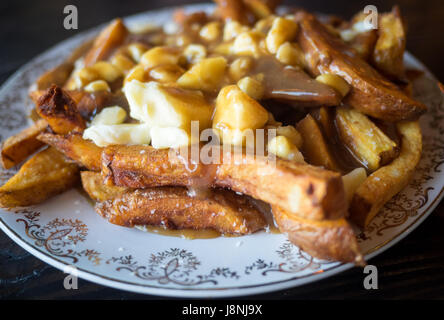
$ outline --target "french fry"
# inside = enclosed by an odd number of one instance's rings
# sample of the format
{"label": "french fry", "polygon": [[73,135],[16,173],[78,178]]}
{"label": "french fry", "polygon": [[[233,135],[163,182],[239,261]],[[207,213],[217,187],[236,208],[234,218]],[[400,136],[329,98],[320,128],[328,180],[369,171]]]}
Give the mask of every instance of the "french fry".
{"label": "french fry", "polygon": [[383,167],[372,173],[356,191],[350,207],[350,216],[353,221],[361,227],[365,228],[385,204],[388,201],[406,186],[410,180],[420,159],[422,150],[422,136],[419,124],[416,120],[415,122],[402,122],[397,125],[399,131],[402,136],[401,150],[399,156],[388,165]]}
{"label": "french fry", "polygon": [[304,218],[317,220],[328,219],[335,219],[343,217],[347,210],[347,204],[340,174],[317,167],[277,158],[275,164],[270,162],[266,159],[246,153],[242,157],[242,165],[237,165],[234,160],[237,155],[233,153],[218,153],[223,155],[217,165],[192,164],[179,155],[175,158],[167,149],[159,150],[149,146],[133,146],[115,145],[106,147],[102,154],[102,173],[106,179],[116,185],[138,188],[165,186],[192,186],[203,181],[208,185],[215,187],[225,187],[271,204],[279,205],[283,208]]}
{"label": "french fry", "polygon": [[48,125],[46,121],[42,119],[40,119],[30,127],[25,129],[19,133],[15,135],[10,137],[4,141],[1,147],[1,157],[0,159],[2,164],[5,169],[8,169],[20,163],[31,155],[39,149],[45,145],[41,141],[37,140],[37,136],[41,133],[46,129]]}
{"label": "french fry", "polygon": [[341,140],[348,149],[352,151],[362,164],[371,171],[375,171],[381,166],[388,163],[396,157],[399,149],[395,142],[393,141],[369,119],[363,114],[353,109],[344,107],[338,107],[336,113],[336,123]]}
{"label": "french fry", "polygon": [[63,87],[66,81],[67,81],[73,70],[75,61],[85,54],[87,50],[89,50],[92,45],[93,41],[89,40],[82,44],[77,48],[73,52],[63,63],[56,67],[46,72],[38,78],[35,83],[34,90],[45,90],[49,88],[53,84]]}
{"label": "french fry", "polygon": [[[219,175],[215,177],[216,181],[207,181],[209,185],[225,187],[271,202],[278,203],[284,202],[284,206],[303,215],[315,219],[344,216],[346,209],[346,201],[341,178],[339,174],[307,165],[296,164],[289,161],[277,159],[277,166],[268,165],[265,161],[258,161],[249,159],[250,165],[237,166],[233,163],[219,166]],[[173,159],[169,157],[168,150],[159,150],[145,146],[111,146],[104,149],[95,146],[92,142],[85,140],[78,134],[72,134],[64,136],[46,133],[39,136],[41,140],[50,145],[55,147],[71,159],[93,171],[100,171],[100,157],[103,157],[102,172],[116,185],[134,188],[140,188],[166,186],[188,186],[197,180],[208,179],[208,172],[216,169],[202,166],[192,172],[187,168],[188,164],[179,159]],[[102,154],[102,150],[106,150],[106,155]]]}
{"label": "french fry", "polygon": [[232,192],[224,190],[219,190],[212,193],[206,198],[192,197],[188,195],[186,188],[176,187],[160,187],[131,191],[120,195],[112,200],[97,203],[96,211],[110,222],[122,226],[131,227],[138,225],[162,226],[172,229],[212,229],[224,234],[249,234],[264,228],[266,224],[266,220],[258,210],[239,196]]}
{"label": "french fry", "polygon": [[297,124],[297,128],[302,137],[303,145],[301,150],[307,162],[313,165],[322,166],[329,170],[340,171],[337,163],[330,151],[326,141],[318,125],[311,115],[309,113],[306,117]]}
{"label": "french fry", "polygon": [[208,16],[206,12],[202,11],[187,13],[183,9],[179,9],[174,11],[173,18],[174,22],[180,25],[183,29],[187,29],[190,28],[193,24],[204,25],[207,21],[208,23]]}
{"label": "french fry", "polygon": [[[264,216],[246,199],[232,192],[224,190],[208,190],[205,197],[192,197],[184,187],[167,187],[151,188],[140,190],[104,184],[102,174],[95,172],[83,171],[81,175],[83,187],[92,199],[100,203],[95,206],[98,212],[112,223],[125,226],[143,225],[166,226],[176,229],[213,229],[221,233],[240,234],[248,234],[264,228],[267,224]],[[123,203],[129,205],[124,208]]]}
{"label": "french fry", "polygon": [[357,265],[364,265],[365,262],[359,249],[355,235],[351,227],[345,218],[334,220],[314,221],[301,218],[273,205],[272,209],[276,222],[281,232],[287,233],[290,241],[314,257],[325,260],[331,260],[354,263]]}
{"label": "french fry", "polygon": [[398,6],[394,6],[391,13],[382,14],[379,19],[378,38],[373,52],[372,59],[373,64],[377,69],[390,78],[395,79],[405,79],[404,60],[403,58],[406,46],[406,32],[404,23]]}
{"label": "french fry", "polygon": [[230,19],[238,22],[245,25],[249,24],[248,10],[245,7],[244,1],[236,0],[214,0],[218,7],[218,11],[221,17],[225,19]]}
{"label": "french fry", "polygon": [[335,109],[325,108],[327,107],[322,107],[318,109],[311,112],[312,117],[316,120],[322,130],[327,137],[333,137],[336,135],[336,131],[334,117],[333,115],[335,111]]}
{"label": "french fry", "polygon": [[403,120],[415,120],[427,110],[426,106],[408,96],[401,90],[382,76],[366,62],[359,57],[350,53],[350,48],[340,39],[331,35],[328,31],[313,15],[306,13],[300,13],[297,17],[301,27],[298,38],[301,47],[308,57],[306,67],[314,76],[327,73],[336,74],[342,77],[353,87],[343,101],[365,114],[387,121],[395,122]]}
{"label": "french fry", "polygon": [[94,42],[93,46],[85,56],[84,61],[85,66],[90,66],[97,62],[106,58],[112,51],[114,49],[122,44],[128,35],[128,31],[121,19],[115,19],[101,32]]}
{"label": "french fry", "polygon": [[[64,90],[74,101],[76,104],[76,108],[80,114],[83,118],[89,120],[91,116],[98,113],[107,106],[113,106],[118,105],[127,110],[129,110],[128,102],[123,93],[119,92],[111,93],[113,92],[103,91],[91,93],[81,90]],[[40,97],[44,95],[47,92],[44,90],[37,90],[29,92],[29,95],[32,101],[37,105]]]}
{"label": "french fry", "polygon": [[361,167],[362,168],[356,168],[343,176],[342,178],[348,202],[350,204],[356,191],[360,185],[364,182],[367,177],[367,174],[365,169]]}
{"label": "french fry", "polygon": [[377,36],[375,30],[371,30],[366,32],[358,34],[357,36],[353,38],[349,44],[353,49],[355,49],[362,59],[369,61],[372,56],[375,45],[377,38]]}
{"label": "french fry", "polygon": [[85,121],[81,116],[77,109],[75,101],[64,91],[61,88],[54,85],[49,88],[39,99],[36,108],[37,113],[44,119],[46,120],[53,131],[60,134],[66,134],[72,131],[83,131],[86,126]]}
{"label": "french fry", "polygon": [[[347,42],[364,60],[369,61],[373,54],[376,42],[378,37],[376,29],[372,29],[362,32],[358,32],[351,40]],[[351,21],[352,26],[358,24],[365,23],[365,19],[369,16],[363,12],[360,12],[353,17]]]}
{"label": "french fry", "polygon": [[75,186],[79,181],[79,170],[77,166],[69,161],[59,152],[54,148],[48,148],[35,155],[25,163],[15,175],[4,185],[0,187],[0,207],[11,208],[26,206],[38,204]]}
{"label": "french fry", "polygon": [[92,200],[100,202],[102,201],[111,200],[128,191],[131,191],[132,189],[124,187],[119,187],[117,186],[104,184],[103,178],[99,172],[87,171],[81,171],[81,180],[84,191],[85,190]]}
{"label": "french fry", "polygon": [[92,142],[88,140],[84,140],[80,134],[74,132],[64,136],[48,133],[43,133],[38,136],[38,139],[43,142],[54,147],[71,159],[90,170],[95,171],[101,171],[101,154],[103,149],[97,146]]}
{"label": "french fry", "polygon": [[279,0],[243,0],[243,1],[246,6],[254,15],[257,19],[262,19],[274,13],[274,11],[281,1]]}

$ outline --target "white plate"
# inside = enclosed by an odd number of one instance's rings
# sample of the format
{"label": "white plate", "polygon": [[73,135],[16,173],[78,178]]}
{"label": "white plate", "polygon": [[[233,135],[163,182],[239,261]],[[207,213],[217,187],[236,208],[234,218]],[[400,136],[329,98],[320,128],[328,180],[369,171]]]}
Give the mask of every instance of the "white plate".
{"label": "white plate", "polygon": [[[22,247],[40,259],[63,271],[69,264],[77,268],[79,277],[110,287],[142,293],[181,297],[227,297],[263,293],[293,287],[323,279],[353,267],[351,264],[331,263],[314,259],[288,242],[284,235],[261,232],[244,237],[189,240],[164,236],[116,226],[109,223],[95,213],[90,203],[76,191],[72,190],[40,205],[12,212],[0,211],[0,228]],[[443,194],[444,176],[441,166],[444,162],[444,106],[435,79],[420,62],[406,53],[406,63],[411,67],[425,71],[426,75],[414,83],[417,97],[429,106],[429,112],[421,120],[424,136],[424,148],[422,160],[409,186],[392,200],[371,224],[368,230],[357,237],[367,260],[384,251],[399,241],[420,224],[435,208]],[[29,85],[44,71],[60,63],[81,42],[97,32],[97,28],[65,41],[47,51],[24,66],[7,81],[0,90],[0,141],[25,127],[29,121],[26,116],[33,103],[26,97]],[[172,8],[140,14],[125,19],[131,25],[144,22],[160,24],[170,20]],[[0,184],[6,181],[15,171],[0,171]],[[208,9],[212,6],[187,6],[188,10]]]}

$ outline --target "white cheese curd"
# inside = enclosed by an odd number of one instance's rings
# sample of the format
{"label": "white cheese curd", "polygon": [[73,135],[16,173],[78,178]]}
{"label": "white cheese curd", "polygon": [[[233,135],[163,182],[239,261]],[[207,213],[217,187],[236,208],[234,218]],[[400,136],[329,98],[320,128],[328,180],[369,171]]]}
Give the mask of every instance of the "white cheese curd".
{"label": "white cheese curd", "polygon": [[94,117],[91,123],[93,125],[97,125],[102,124],[107,125],[122,124],[125,120],[127,116],[127,115],[126,111],[122,108],[118,106],[113,106],[111,107],[107,107],[105,108],[99,113]]}
{"label": "white cheese curd", "polygon": [[188,133],[183,129],[171,127],[164,128],[158,127],[153,127],[151,130],[151,136],[152,140],[151,143],[153,147],[157,149],[170,148],[177,148],[183,146],[189,145],[190,141],[190,137]]}
{"label": "white cheese curd", "polygon": [[116,124],[112,125],[98,124],[99,125],[94,125],[86,129],[83,134],[83,138],[92,140],[97,146],[102,147],[115,144],[137,145],[138,144],[149,144],[151,140],[150,131],[150,126],[146,124]]}
{"label": "white cheese curd", "polygon": [[130,107],[130,116],[135,119],[148,124],[152,127],[162,127],[189,128],[192,121],[199,121],[201,129],[207,128],[211,126],[211,118],[213,110],[211,106],[199,91],[189,90],[163,85],[153,81],[146,83],[141,82],[137,80],[133,80],[125,84],[124,88],[124,92]]}

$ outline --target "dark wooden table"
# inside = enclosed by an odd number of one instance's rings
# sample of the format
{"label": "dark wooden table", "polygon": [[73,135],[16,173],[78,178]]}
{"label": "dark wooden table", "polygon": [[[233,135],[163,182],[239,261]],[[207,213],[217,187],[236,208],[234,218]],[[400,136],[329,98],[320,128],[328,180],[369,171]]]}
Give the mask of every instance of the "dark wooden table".
{"label": "dark wooden table", "polygon": [[[337,299],[346,298],[365,299],[372,298],[379,299],[444,298],[444,202],[435,209],[430,217],[411,234],[394,247],[370,261],[379,268],[379,289],[371,291],[365,290],[362,285],[364,276],[362,269],[356,268],[319,282],[292,289],[261,295],[247,297],[262,299]],[[198,2],[194,1],[166,0],[160,1],[138,0],[125,1],[95,0],[74,1],[42,0],[35,1],[15,0],[1,0],[0,8],[0,83],[4,82],[11,74],[30,59],[49,47],[70,36],[118,16],[124,16],[159,7]],[[80,279],[78,290],[65,290],[62,285],[65,274],[37,259],[18,246],[0,231],[0,299],[162,299],[161,297],[142,295],[113,289],[85,281]],[[444,3],[439,0],[409,0],[391,1],[373,0],[372,4],[376,5],[379,11],[388,11],[394,3],[399,3],[409,22],[408,50],[421,60],[442,80],[444,79],[444,44],[442,32],[444,32]],[[321,0],[284,1],[287,5],[293,3],[311,10],[349,17],[366,6],[369,1]],[[75,4],[79,11],[79,31],[68,31],[63,28],[63,7],[67,4]]]}

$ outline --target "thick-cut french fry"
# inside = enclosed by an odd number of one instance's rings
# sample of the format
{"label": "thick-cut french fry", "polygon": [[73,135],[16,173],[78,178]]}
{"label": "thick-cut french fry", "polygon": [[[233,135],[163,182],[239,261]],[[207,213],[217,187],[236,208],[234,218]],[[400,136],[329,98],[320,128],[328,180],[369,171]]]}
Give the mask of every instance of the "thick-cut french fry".
{"label": "thick-cut french fry", "polygon": [[[104,108],[108,106],[113,106],[117,105],[127,110],[129,110],[128,102],[123,93],[119,92],[112,93],[114,92],[103,91],[91,93],[81,90],[63,90],[75,101],[77,109],[80,114],[84,119],[89,120],[91,116],[100,112]],[[29,93],[30,97],[37,106],[40,97],[44,95],[47,92],[43,90],[36,90]]]}
{"label": "thick-cut french fry", "polygon": [[352,39],[349,43],[350,46],[357,51],[357,52],[364,60],[369,61],[373,53],[373,49],[374,49],[377,38],[377,36],[375,30],[369,30],[371,31],[364,32],[357,35]]}
{"label": "thick-cut french fry", "polygon": [[353,170],[349,172],[342,177],[346,194],[347,196],[348,203],[352,203],[351,202],[353,198],[354,194],[360,185],[366,180],[367,176],[366,170],[364,168],[360,167],[361,168],[356,168]]}
{"label": "thick-cut french fry", "polygon": [[336,129],[335,125],[334,116],[335,109],[325,108],[327,107],[322,107],[318,109],[311,112],[311,116],[314,118],[319,125],[326,137],[334,137],[336,134]]}
{"label": "thick-cut french fry", "polygon": [[[162,226],[167,226],[177,229],[213,229],[222,233],[239,234],[248,234],[264,228],[266,224],[266,219],[248,200],[230,191],[218,189],[208,191],[205,197],[193,197],[184,187],[169,187],[149,188],[141,190],[115,186],[105,185],[101,173],[85,171],[81,173],[83,187],[94,201],[102,202],[97,204],[96,209],[100,214],[108,219],[112,223],[125,226],[143,225]],[[126,204],[125,209],[121,204]]]}
{"label": "thick-cut french fry", "polygon": [[361,227],[366,227],[384,205],[388,201],[408,184],[415,169],[420,160],[422,148],[422,141],[421,130],[418,122],[400,122],[397,126],[402,138],[400,155],[390,164],[379,169],[370,175],[356,191],[351,204],[350,211],[351,219]]}
{"label": "thick-cut french fry", "polygon": [[338,38],[331,35],[327,30],[313,15],[306,13],[301,13],[296,17],[300,22],[301,29],[298,37],[300,45],[308,58],[306,66],[313,75],[329,73],[338,75],[344,78],[352,87],[344,101],[365,114],[388,121],[412,120],[416,119],[427,110],[426,106],[408,96],[391,82],[386,79],[361,58],[353,54],[348,46]]}
{"label": "thick-cut french fry", "polygon": [[66,134],[72,131],[83,131],[86,126],[85,121],[81,116],[73,99],[65,92],[61,88],[54,85],[47,90],[44,95],[39,98],[36,108],[37,113],[44,119],[46,120],[53,131],[60,134]]}
{"label": "thick-cut french fry", "polygon": [[0,189],[0,207],[11,208],[38,204],[46,200],[71,188],[79,182],[79,169],[76,165],[69,161],[58,151],[54,148],[48,148],[38,153],[25,163],[17,173],[4,185]]}
{"label": "thick-cut french fry", "polygon": [[405,79],[404,60],[403,58],[406,46],[406,30],[401,15],[399,7],[395,6],[391,13],[382,14],[379,19],[378,38],[373,52],[372,61],[375,67],[384,74],[389,77],[395,79]]}
{"label": "thick-cut french fry", "polygon": [[288,234],[289,240],[314,257],[327,260],[332,260],[355,263],[357,265],[363,265],[365,262],[359,249],[355,235],[351,227],[345,218],[334,220],[314,221],[301,218],[273,205],[272,210],[279,229],[283,232]]}
{"label": "thick-cut french fry", "polygon": [[245,4],[240,0],[214,0],[218,6],[218,11],[221,17],[225,19],[229,19],[240,22],[240,23],[245,25],[249,24],[248,11],[245,7]]}
{"label": "thick-cut french fry", "polygon": [[30,127],[25,129],[19,133],[15,135],[10,137],[4,141],[1,147],[1,156],[0,161],[5,169],[8,169],[20,163],[31,155],[39,149],[45,145],[36,138],[41,133],[46,129],[48,125],[46,120],[40,119]]}
{"label": "thick-cut french fry", "polygon": [[188,13],[183,10],[184,9],[179,9],[174,11],[173,18],[174,22],[181,26],[184,30],[186,30],[192,26],[194,24],[200,25],[204,25],[208,20],[209,17],[205,11],[200,11]]}
{"label": "thick-cut french fry", "polygon": [[192,186],[203,181],[208,185],[215,187],[225,187],[263,201],[280,206],[291,212],[308,219],[320,220],[325,219],[335,219],[343,217],[347,210],[347,204],[340,174],[317,167],[276,158],[276,163],[271,163],[267,159],[247,153],[243,155],[242,164],[235,163],[236,155],[232,153],[223,153],[221,149],[219,153],[223,155],[223,159],[216,160],[219,164],[215,165],[193,164],[179,155],[175,157],[166,149],[159,150],[149,146],[130,146],[117,145],[106,147],[102,154],[102,172],[107,179],[117,185],[138,188],[165,186]]}
{"label": "thick-cut french fry", "polygon": [[30,99],[35,103],[33,104],[37,104],[40,97],[44,95],[46,91],[46,90],[41,89],[43,90],[33,90],[29,92],[29,95]]}
{"label": "thick-cut french fry", "polygon": [[92,39],[84,43],[77,48],[63,63],[56,67],[46,72],[36,80],[34,90],[45,90],[49,88],[53,84],[63,87],[65,83],[69,77],[74,68],[75,61],[85,54],[88,49],[92,46]]}
{"label": "thick-cut french fry", "polygon": [[292,212],[311,219],[334,219],[345,215],[347,207],[341,176],[337,173],[308,165],[299,164],[276,158],[276,165],[270,164],[266,160],[246,158],[245,164],[237,166],[232,158],[230,163],[221,164],[216,166],[199,164],[195,170],[189,169],[195,166],[180,157],[169,157],[169,151],[165,149],[158,150],[148,146],[110,146],[104,149],[95,146],[92,142],[85,140],[78,134],[63,136],[46,133],[39,136],[42,141],[55,147],[69,157],[91,170],[100,171],[97,165],[102,155],[102,172],[116,185],[134,188],[140,188],[166,186],[192,186],[196,183],[204,182],[211,186],[227,187],[267,202],[280,204]]}
{"label": "thick-cut french fry", "polygon": [[113,185],[104,184],[103,177],[99,172],[87,171],[81,171],[81,180],[83,188],[93,200],[99,202],[113,199],[132,189],[124,187],[120,187]]}
{"label": "thick-cut french fry", "polygon": [[127,192],[111,200],[98,203],[95,208],[97,212],[114,224],[130,227],[137,225],[163,226],[172,229],[212,229],[224,234],[249,234],[264,228],[267,224],[263,215],[246,200],[232,192],[225,190],[218,190],[209,194],[206,198],[190,197],[186,188],[176,187],[158,187]]}
{"label": "thick-cut french fry", "polygon": [[366,31],[357,31],[353,29],[354,26],[365,23],[365,19],[369,16],[363,12],[360,12],[353,17],[351,21],[352,33],[354,35],[351,40],[347,41],[347,42],[364,60],[369,61],[372,56],[378,36],[377,37],[377,32],[374,28]]}
{"label": "thick-cut french fry", "polygon": [[378,169],[379,167],[392,161],[398,154],[399,149],[396,143],[392,140],[366,116],[358,111],[350,108],[342,107],[338,107],[336,113],[336,123],[341,140],[348,149],[352,151],[362,164],[371,171]]}
{"label": "thick-cut french fry", "polygon": [[297,124],[297,128],[302,137],[303,145],[301,150],[304,156],[304,159],[310,164],[318,166],[322,166],[329,170],[340,171],[337,163],[330,151],[326,141],[318,125],[311,115],[309,113],[306,117]]}
{"label": "thick-cut french fry", "polygon": [[281,1],[279,0],[243,0],[243,1],[247,7],[254,15],[257,19],[262,19],[272,14]]}
{"label": "thick-cut french fry", "polygon": [[85,66],[90,66],[97,62],[106,58],[112,51],[114,49],[123,43],[126,38],[128,34],[128,31],[121,19],[115,19],[101,32],[94,42],[93,46],[85,56],[84,61]]}
{"label": "thick-cut french fry", "polygon": [[369,119],[363,114],[353,109],[344,107],[338,107],[336,113],[336,122],[341,140],[348,149],[352,151],[362,164],[371,171],[374,171],[381,166],[390,162],[397,156],[399,149],[395,142],[393,141]]}
{"label": "thick-cut french fry", "polygon": [[64,136],[48,133],[43,133],[38,136],[38,139],[43,142],[54,147],[68,157],[90,170],[95,171],[101,171],[101,157],[102,149],[89,140],[84,140],[80,134],[74,132]]}

